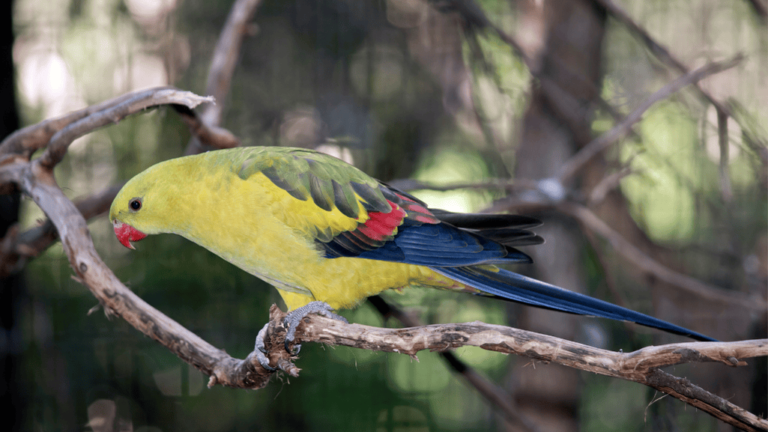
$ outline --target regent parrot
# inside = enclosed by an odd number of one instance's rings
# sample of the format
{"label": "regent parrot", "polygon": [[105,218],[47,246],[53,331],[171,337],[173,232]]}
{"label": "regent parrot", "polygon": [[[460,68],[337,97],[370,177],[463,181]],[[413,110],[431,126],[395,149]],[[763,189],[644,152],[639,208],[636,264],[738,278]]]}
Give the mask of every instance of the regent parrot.
{"label": "regent parrot", "polygon": [[459,214],[430,208],[412,196],[373,179],[356,168],[329,155],[305,149],[278,147],[247,147],[212,152],[169,160],[153,166],[130,180],[116,196],[109,213],[118,240],[127,247],[151,234],[176,233],[198,244],[276,287],[289,309],[290,338],[302,316],[314,312],[330,314],[332,309],[351,308],[367,297],[389,289],[416,286],[463,291],[559,311],[632,322],[705,341],[714,339],[664,321],[499,268],[498,264],[531,263],[531,258],[514,247],[544,242],[528,229],[540,224],[538,220],[520,215],[492,214]]}

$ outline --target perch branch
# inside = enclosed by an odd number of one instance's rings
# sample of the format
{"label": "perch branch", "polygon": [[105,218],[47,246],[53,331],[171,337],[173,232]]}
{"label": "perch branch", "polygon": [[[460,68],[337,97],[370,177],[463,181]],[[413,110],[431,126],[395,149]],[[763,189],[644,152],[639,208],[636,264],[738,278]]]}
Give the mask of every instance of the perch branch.
{"label": "perch branch", "polygon": [[[683,343],[649,347],[627,353],[609,351],[549,336],[507,327],[476,322],[459,324],[442,324],[400,329],[378,328],[355,324],[348,324],[318,316],[309,316],[299,325],[296,335],[297,343],[317,342],[415,356],[419,351],[427,349],[440,351],[463,346],[473,346],[502,353],[518,355],[547,363],[553,363],[580,370],[632,381],[653,387],[711,414],[719,419],[743,430],[768,430],[768,422],[719,397],[691,384],[687,381],[660,371],[660,367],[696,362],[718,362],[731,366],[744,366],[743,359],[768,355],[768,339],[732,342]],[[273,305],[271,319],[281,321],[284,314]]]}

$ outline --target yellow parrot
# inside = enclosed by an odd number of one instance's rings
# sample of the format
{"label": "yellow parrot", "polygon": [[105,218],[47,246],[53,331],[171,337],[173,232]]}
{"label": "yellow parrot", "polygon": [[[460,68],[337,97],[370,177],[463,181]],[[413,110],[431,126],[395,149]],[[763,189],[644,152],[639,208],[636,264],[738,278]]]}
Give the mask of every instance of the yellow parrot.
{"label": "yellow parrot", "polygon": [[[119,241],[127,247],[151,234],[176,233],[202,246],[245,271],[275,286],[290,311],[286,320],[291,341],[300,319],[312,312],[340,318],[331,311],[354,306],[367,297],[389,289],[416,286],[463,291],[570,313],[634,322],[700,340],[715,340],[701,334],[615,305],[498,268],[498,264],[530,263],[532,259],[514,247],[544,242],[529,229],[540,224],[538,220],[520,215],[459,214],[433,209],[412,196],[381,183],[356,168],[328,155],[305,149],[278,147],[243,147],[178,158],[159,163],[134,177],[121,189],[110,207],[110,220]],[[263,351],[263,342],[257,338],[257,348]],[[266,357],[260,356],[263,366],[269,367]]]}

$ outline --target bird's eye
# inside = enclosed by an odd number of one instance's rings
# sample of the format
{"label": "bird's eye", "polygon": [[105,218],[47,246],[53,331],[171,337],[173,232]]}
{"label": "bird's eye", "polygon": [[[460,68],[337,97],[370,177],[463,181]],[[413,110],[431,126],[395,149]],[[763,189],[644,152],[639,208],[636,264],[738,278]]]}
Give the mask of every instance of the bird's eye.
{"label": "bird's eye", "polygon": [[140,210],[142,208],[142,204],[141,199],[137,198],[133,199],[129,201],[129,206],[131,210],[136,211]]}

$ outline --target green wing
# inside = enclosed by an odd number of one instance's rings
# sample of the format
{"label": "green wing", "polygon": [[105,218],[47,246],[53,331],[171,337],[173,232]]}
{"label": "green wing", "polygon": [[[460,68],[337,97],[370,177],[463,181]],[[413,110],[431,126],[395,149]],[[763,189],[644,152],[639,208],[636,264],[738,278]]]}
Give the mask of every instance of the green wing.
{"label": "green wing", "polygon": [[367,211],[388,213],[392,210],[384,194],[389,190],[381,187],[380,183],[356,168],[334,157],[307,149],[283,147],[251,147],[243,150],[234,168],[240,178],[246,179],[260,171],[276,185],[297,199],[304,201],[311,199],[319,207],[327,211],[338,208],[341,213],[351,218],[357,218],[359,214],[358,197],[363,200],[363,204]]}

